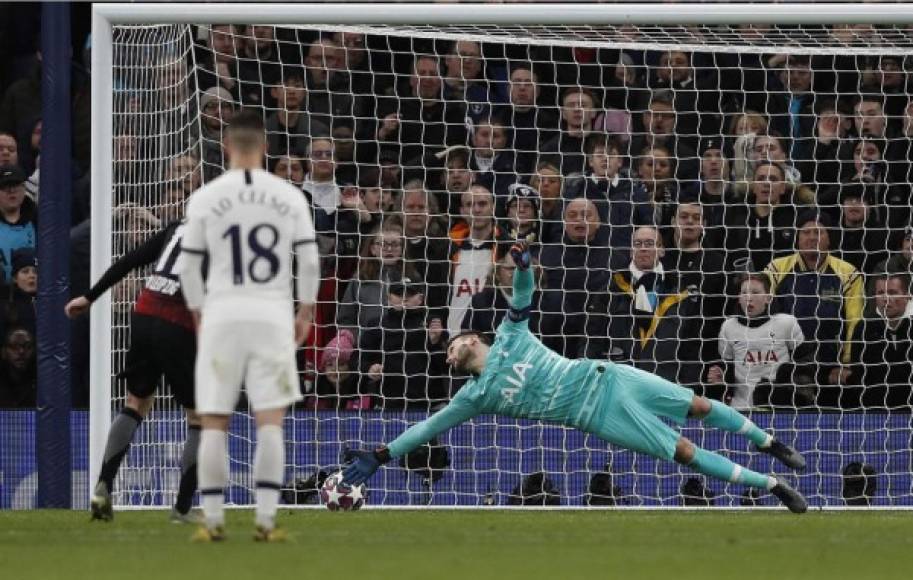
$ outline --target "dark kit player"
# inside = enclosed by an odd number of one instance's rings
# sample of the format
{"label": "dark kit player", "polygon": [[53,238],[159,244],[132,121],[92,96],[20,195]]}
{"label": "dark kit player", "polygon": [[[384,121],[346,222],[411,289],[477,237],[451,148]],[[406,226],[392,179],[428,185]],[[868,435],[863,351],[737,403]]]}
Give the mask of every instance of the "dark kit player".
{"label": "dark kit player", "polygon": [[196,340],[193,320],[186,307],[174,266],[181,252],[180,243],[183,224],[174,222],[116,261],[85,295],[71,300],[66,306],[67,317],[74,318],[88,311],[94,301],[134,270],[155,263],[153,270],[135,303],[131,318],[130,343],[123,371],[118,375],[127,381],[126,403],[110,427],[100,474],[91,499],[92,519],[108,521],[113,518],[111,494],[116,475],[138,428],[152,408],[157,387],[162,377],[170,387],[172,398],[185,409],[188,429],[182,456],[181,476],[177,500],[171,514],[172,521],[192,523],[197,519],[190,511],[197,484],[196,460],[200,437],[200,421],[194,410],[194,364],[196,353]]}

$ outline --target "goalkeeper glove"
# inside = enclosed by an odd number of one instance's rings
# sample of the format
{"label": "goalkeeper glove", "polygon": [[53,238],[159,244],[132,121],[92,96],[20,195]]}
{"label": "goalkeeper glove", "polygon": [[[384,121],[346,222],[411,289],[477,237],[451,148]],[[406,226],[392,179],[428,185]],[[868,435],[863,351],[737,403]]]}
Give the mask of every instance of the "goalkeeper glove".
{"label": "goalkeeper glove", "polygon": [[530,266],[531,262],[531,257],[528,243],[519,239],[510,249],[510,254],[517,268],[523,271],[527,270]]}
{"label": "goalkeeper glove", "polygon": [[384,446],[374,451],[348,451],[345,458],[348,463],[343,470],[343,482],[348,485],[359,485],[363,483],[373,475],[379,468],[383,464],[390,460],[389,452]]}

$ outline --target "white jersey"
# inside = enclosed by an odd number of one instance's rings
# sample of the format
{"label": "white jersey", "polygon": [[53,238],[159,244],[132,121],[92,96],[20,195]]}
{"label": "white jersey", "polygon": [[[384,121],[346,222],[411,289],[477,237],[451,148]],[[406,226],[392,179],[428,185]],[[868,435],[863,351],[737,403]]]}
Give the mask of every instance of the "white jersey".
{"label": "white jersey", "polygon": [[[315,234],[310,208],[302,192],[284,180],[261,169],[249,170],[234,169],[227,172],[202,188],[190,198],[186,209],[187,223],[182,241],[182,252],[205,254],[208,258],[208,273],[205,284],[205,296],[187,294],[189,308],[203,311],[204,316],[225,321],[249,320],[291,325],[293,316],[293,253],[300,253],[303,245],[314,246]],[[306,293],[313,293],[319,273],[309,264],[310,271],[298,272],[299,277],[309,277]],[[300,296],[303,301],[313,302],[314,296]],[[299,279],[299,295],[303,289]]]}
{"label": "white jersey", "polygon": [[719,351],[722,359],[732,362],[736,379],[731,405],[736,408],[745,409],[752,407],[752,395],[757,383],[763,379],[773,379],[780,365],[791,360],[792,353],[805,338],[795,316],[780,313],[772,316],[765,322],[757,326],[750,326],[743,324],[744,319],[740,317],[729,317],[721,327],[719,338]]}

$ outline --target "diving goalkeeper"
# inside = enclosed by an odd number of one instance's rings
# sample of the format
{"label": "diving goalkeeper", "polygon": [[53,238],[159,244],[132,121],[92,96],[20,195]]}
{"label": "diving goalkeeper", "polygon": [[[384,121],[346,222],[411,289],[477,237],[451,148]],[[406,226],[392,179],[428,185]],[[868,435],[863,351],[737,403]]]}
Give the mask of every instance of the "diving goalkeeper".
{"label": "diving goalkeeper", "polygon": [[724,457],[697,446],[658,418],[663,416],[681,425],[688,417],[699,418],[711,426],[746,436],[759,451],[770,454],[792,469],[805,469],[805,459],[794,449],[778,441],[734,409],[631,366],[587,359],[569,360],[546,348],[528,329],[533,283],[527,244],[517,242],[510,251],[517,266],[513,281],[513,296],[510,311],[498,328],[494,342],[490,347],[479,333],[465,332],[451,339],[447,349],[447,362],[456,369],[473,375],[444,409],[407,430],[388,445],[373,451],[356,451],[344,471],[344,482],[358,485],[372,476],[382,463],[405,454],[443,432],[475,416],[487,413],[555,422],[593,434],[613,444],[659,458],[674,461],[717,479],[770,491],[795,514],[807,511],[807,502],[801,494],[780,479],[743,468]]}

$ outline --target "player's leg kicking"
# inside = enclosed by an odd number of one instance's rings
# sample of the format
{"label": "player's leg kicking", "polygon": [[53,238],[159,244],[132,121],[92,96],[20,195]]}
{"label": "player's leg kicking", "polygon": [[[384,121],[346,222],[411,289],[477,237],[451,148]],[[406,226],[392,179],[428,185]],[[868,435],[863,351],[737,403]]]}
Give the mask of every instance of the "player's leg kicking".
{"label": "player's leg kicking", "polygon": [[681,425],[688,417],[700,419],[708,425],[745,436],[762,452],[770,454],[792,469],[804,469],[805,461],[795,449],[778,441],[735,410],[718,402],[696,395],[690,390],[647,372],[628,366],[617,366],[616,382],[606,402],[604,426],[597,430],[597,434],[613,443],[663,459],[676,461],[706,475],[722,480],[770,491],[793,512],[800,513],[807,511],[807,501],[782,479],[758,473],[736,464],[722,455],[700,448],[658,418],[663,416]]}

